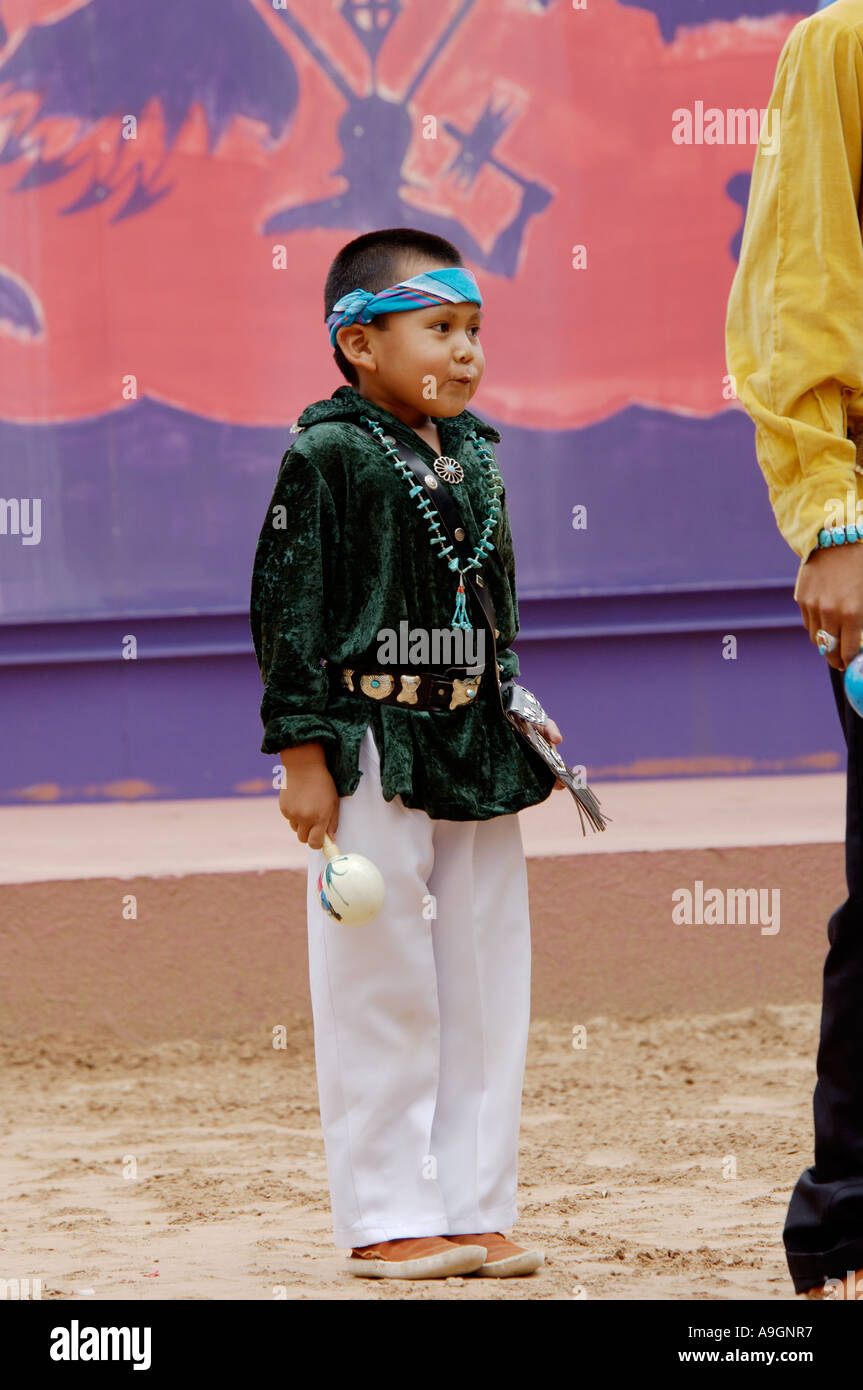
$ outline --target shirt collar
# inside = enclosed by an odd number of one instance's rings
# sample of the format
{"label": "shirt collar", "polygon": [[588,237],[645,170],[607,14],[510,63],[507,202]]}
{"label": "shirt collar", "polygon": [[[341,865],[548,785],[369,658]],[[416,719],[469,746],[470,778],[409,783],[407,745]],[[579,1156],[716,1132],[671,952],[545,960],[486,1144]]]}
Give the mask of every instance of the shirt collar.
{"label": "shirt collar", "polygon": [[[417,439],[429,449],[428,444],[402,421],[383,408],[367,400],[346,382],[335,390],[330,398],[315,402],[306,407],[297,419],[297,426],[303,427],[323,421],[357,418],[364,413],[379,420],[396,435],[400,432],[412,441]],[[478,435],[494,442],[500,441],[501,436],[497,429],[467,410],[454,417],[436,417],[442,444],[445,452],[457,453],[468,431],[473,428]]]}

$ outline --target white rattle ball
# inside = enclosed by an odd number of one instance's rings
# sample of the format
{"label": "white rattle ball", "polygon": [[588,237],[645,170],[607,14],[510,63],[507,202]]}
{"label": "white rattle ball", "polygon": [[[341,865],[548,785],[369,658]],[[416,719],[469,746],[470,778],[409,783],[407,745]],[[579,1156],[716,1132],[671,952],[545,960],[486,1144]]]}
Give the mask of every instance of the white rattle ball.
{"label": "white rattle ball", "polygon": [[317,886],[322,907],[335,920],[345,925],[363,925],[378,914],[385,898],[385,884],[379,869],[366,857],[357,853],[342,854],[333,840],[325,833],[323,851],[327,861],[318,877]]}

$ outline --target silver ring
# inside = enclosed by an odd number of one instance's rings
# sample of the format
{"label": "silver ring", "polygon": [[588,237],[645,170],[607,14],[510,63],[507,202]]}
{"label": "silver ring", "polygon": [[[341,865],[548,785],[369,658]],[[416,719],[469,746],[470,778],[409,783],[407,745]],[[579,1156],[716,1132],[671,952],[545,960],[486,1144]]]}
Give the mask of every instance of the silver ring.
{"label": "silver ring", "polygon": [[[820,628],[816,633],[816,640],[820,654],[825,655],[834,651],[838,644],[838,639],[832,634]],[[862,630],[860,635],[861,647],[863,651],[863,632]]]}

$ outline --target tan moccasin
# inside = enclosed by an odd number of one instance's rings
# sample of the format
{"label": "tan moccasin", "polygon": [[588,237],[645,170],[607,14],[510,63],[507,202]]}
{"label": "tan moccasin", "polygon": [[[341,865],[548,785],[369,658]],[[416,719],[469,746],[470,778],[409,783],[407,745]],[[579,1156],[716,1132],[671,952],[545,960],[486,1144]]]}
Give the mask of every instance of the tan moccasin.
{"label": "tan moccasin", "polygon": [[486,1248],[478,1243],[472,1244],[468,1241],[455,1243],[442,1236],[429,1236],[418,1238],[404,1238],[378,1243],[372,1246],[355,1248],[347,1261],[349,1272],[360,1277],[435,1278],[467,1274],[479,1269],[487,1258]]}
{"label": "tan moccasin", "polygon": [[526,1250],[505,1237],[499,1232],[478,1234],[450,1235],[446,1237],[450,1242],[463,1243],[467,1249],[481,1244],[486,1251],[486,1259],[475,1272],[483,1277],[506,1277],[533,1273],[544,1264],[544,1253],[537,1250]]}

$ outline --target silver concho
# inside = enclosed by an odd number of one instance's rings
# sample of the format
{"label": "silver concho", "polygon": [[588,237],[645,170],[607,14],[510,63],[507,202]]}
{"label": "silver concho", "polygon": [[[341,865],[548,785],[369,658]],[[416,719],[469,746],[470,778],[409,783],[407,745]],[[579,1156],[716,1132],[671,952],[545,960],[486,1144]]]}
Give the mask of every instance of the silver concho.
{"label": "silver concho", "polygon": [[394,687],[394,677],[385,673],[377,673],[373,675],[361,675],[360,680],[360,686],[363,692],[376,699],[385,699],[392,691]]}
{"label": "silver concho", "polygon": [[420,684],[420,676],[411,676],[402,674],[400,677],[401,685],[401,690],[397,698],[397,702],[416,704],[418,699],[417,691]]}
{"label": "silver concho", "polygon": [[463,481],[464,471],[460,463],[456,460],[448,456],[439,456],[434,462],[433,467],[438,476],[448,483],[459,483]]}
{"label": "silver concho", "polygon": [[454,677],[453,684],[453,692],[449,708],[453,709],[459,706],[471,703],[477,693],[482,676],[476,676],[471,679],[463,680]]}

